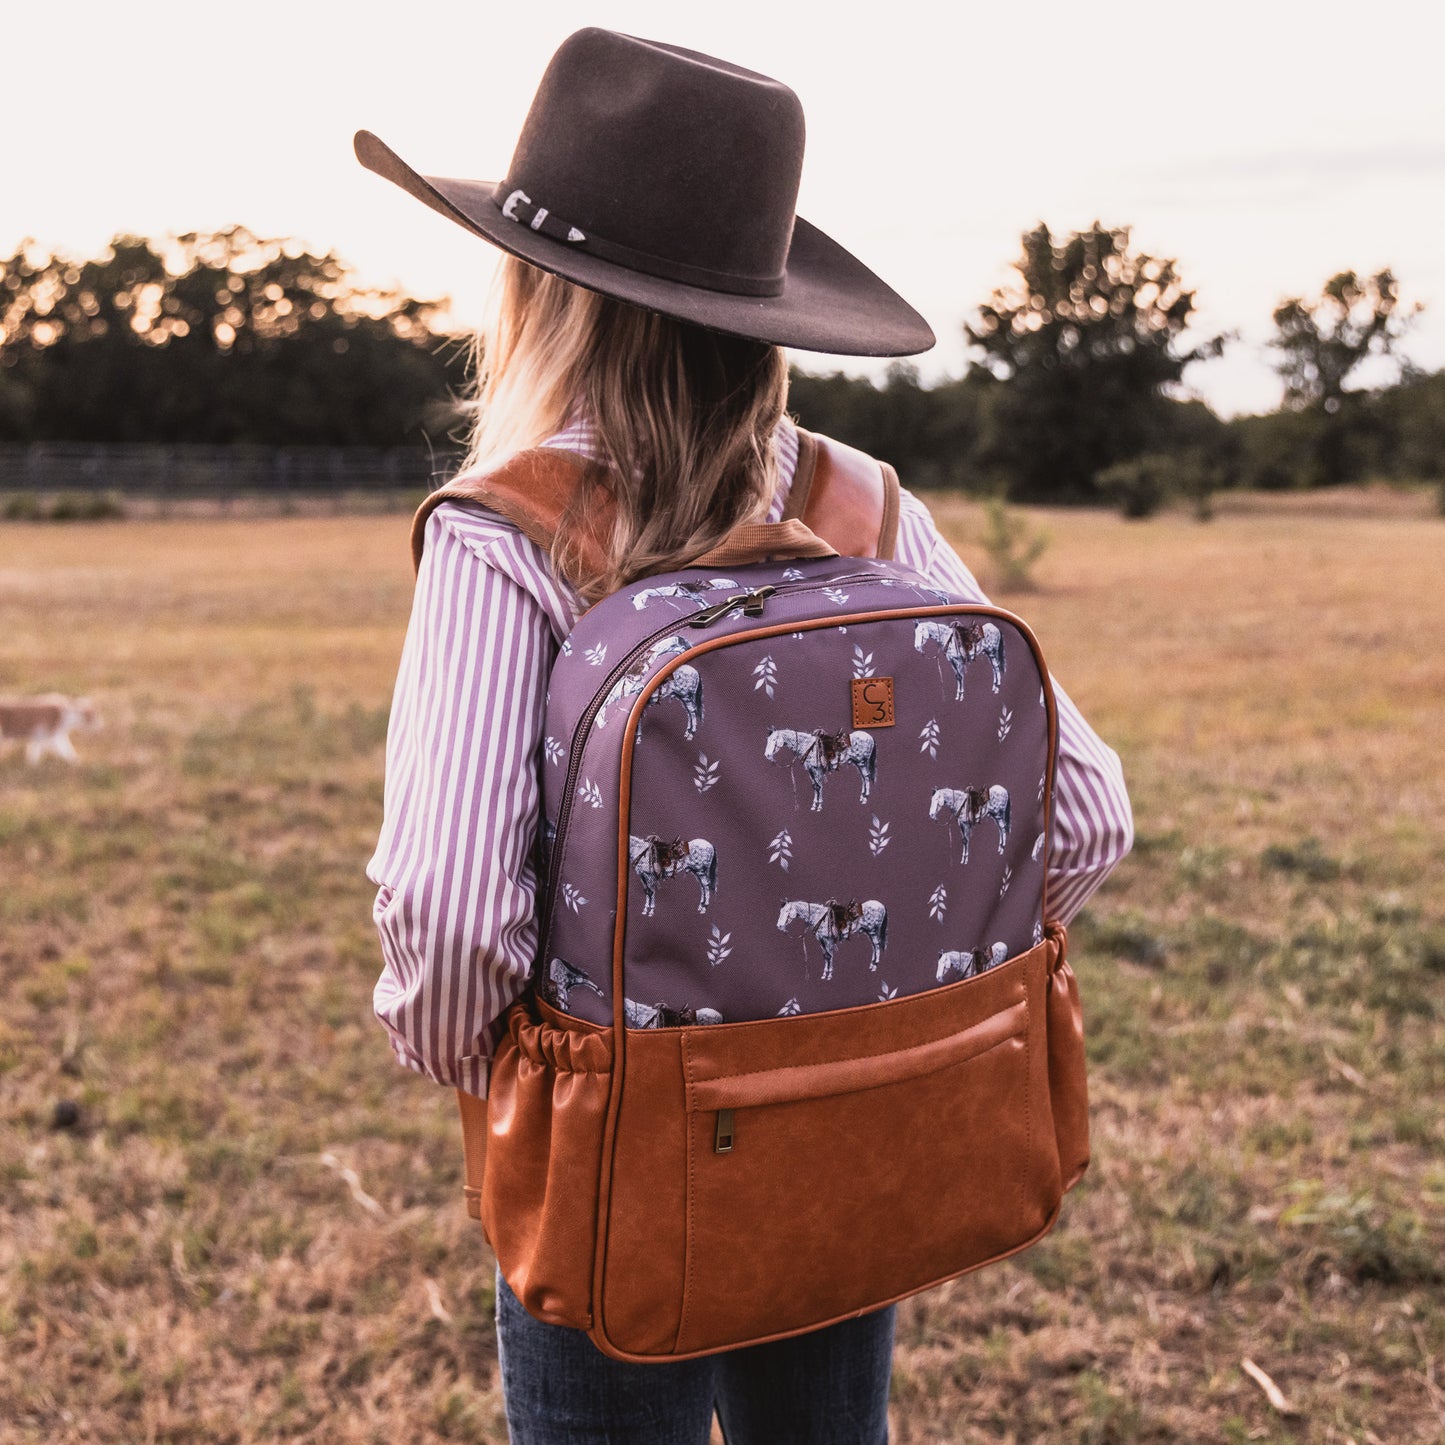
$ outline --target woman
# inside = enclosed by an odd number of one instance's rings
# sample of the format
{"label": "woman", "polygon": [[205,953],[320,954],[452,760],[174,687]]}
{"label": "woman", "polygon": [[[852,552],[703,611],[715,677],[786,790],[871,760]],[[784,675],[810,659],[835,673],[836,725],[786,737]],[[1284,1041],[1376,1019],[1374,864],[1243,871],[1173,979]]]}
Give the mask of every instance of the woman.
{"label": "woman", "polygon": [[[593,29],[573,35],[555,55],[534,101],[506,179],[494,185],[422,177],[365,132],[356,145],[363,163],[506,251],[482,345],[475,431],[463,482],[539,445],[587,458],[612,508],[600,524],[595,492],[579,484],[546,551],[524,528],[462,500],[430,511],[391,719],[383,831],[367,875],[379,885],[375,913],[386,961],[374,1000],[399,1062],[439,1083],[484,1096],[499,1017],[527,986],[536,945],[537,768],[548,667],[587,604],[635,578],[688,565],[745,522],[782,517],[799,455],[799,434],[787,417],[785,345],[848,354],[909,355],[933,344],[927,324],[883,282],[793,212],[802,155],[802,112],[785,86],[709,57]],[[498,1277],[498,1337],[509,1423],[514,1441],[707,1441],[715,1402],[729,1442],[884,1440],[894,1313],[892,1308],[785,1341],[683,1362],[632,1365],[603,1356],[582,1333],[531,1319]],[[1131,822],[1118,761],[1059,692],[1060,744],[1049,887],[1053,914],[1066,922],[1131,845]],[[966,598],[986,599],[916,497],[902,493],[896,559]]]}

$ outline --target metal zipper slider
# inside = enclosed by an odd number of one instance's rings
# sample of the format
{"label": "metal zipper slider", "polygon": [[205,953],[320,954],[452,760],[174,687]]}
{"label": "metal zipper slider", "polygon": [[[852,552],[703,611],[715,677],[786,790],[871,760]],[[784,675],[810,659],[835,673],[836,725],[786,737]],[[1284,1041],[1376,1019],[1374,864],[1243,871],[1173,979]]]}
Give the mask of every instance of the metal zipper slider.
{"label": "metal zipper slider", "polygon": [[697,628],[707,627],[741,605],[746,616],[758,616],[762,613],[764,600],[778,590],[772,585],[764,585],[745,593],[737,594],[720,603],[706,609],[690,619],[690,626]]}
{"label": "metal zipper slider", "polygon": [[730,1152],[733,1147],[733,1111],[729,1109],[718,1110],[716,1126],[715,1143],[715,1152],[720,1154]]}

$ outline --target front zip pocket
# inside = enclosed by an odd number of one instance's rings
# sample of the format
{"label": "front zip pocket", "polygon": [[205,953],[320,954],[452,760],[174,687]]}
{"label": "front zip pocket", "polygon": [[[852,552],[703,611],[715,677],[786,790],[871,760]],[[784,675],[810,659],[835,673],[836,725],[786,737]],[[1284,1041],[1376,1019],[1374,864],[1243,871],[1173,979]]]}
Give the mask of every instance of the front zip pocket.
{"label": "front zip pocket", "polygon": [[725,1347],[729,1342],[807,1329],[914,1291],[1017,1249],[1047,1228],[1059,1203],[1060,1183],[1048,1103],[1044,953],[1035,948],[981,977],[920,996],[835,1013],[684,1030],[682,1049],[687,1114],[685,1257],[676,1349],[680,1354]]}

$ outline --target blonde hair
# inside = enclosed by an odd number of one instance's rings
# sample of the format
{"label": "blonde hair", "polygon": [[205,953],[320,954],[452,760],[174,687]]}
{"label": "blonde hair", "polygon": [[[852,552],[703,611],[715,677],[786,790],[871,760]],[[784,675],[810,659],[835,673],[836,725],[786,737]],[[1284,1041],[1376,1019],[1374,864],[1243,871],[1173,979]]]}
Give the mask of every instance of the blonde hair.
{"label": "blonde hair", "polygon": [[593,473],[616,499],[615,521],[599,571],[585,568],[578,536],[587,488],[563,519],[551,549],[552,565],[590,602],[641,576],[685,566],[720,542],[737,523],[763,518],[778,483],[774,434],[786,406],[788,377],[783,350],[770,344],[726,336],[598,295],[507,255],[501,262],[486,321],[476,339],[476,385],[467,406],[474,414],[465,471],[485,470],[520,450],[536,446],[577,419],[592,424],[599,456]]}

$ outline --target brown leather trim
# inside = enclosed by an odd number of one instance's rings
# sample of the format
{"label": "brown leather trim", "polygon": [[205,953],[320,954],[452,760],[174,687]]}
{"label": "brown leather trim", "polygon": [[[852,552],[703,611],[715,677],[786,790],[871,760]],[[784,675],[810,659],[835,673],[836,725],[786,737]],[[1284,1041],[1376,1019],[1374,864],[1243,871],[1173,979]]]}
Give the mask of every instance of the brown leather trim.
{"label": "brown leather trim", "polygon": [[[470,501],[484,506],[510,521],[547,553],[564,518],[587,487],[583,527],[576,563],[581,572],[597,573],[614,523],[615,501],[598,468],[582,456],[556,448],[534,448],[517,454],[489,474],[448,484],[427,496],[413,516],[410,538],[414,569],[420,568],[427,518],[444,501]],[[853,448],[799,429],[799,458],[780,525],[800,521],[837,555],[892,558],[896,544],[899,487],[895,469]],[[729,564],[770,555],[753,551],[766,539],[756,528],[780,524],[744,524],[723,542],[690,565]],[[769,532],[778,555],[798,556],[825,555],[806,536]]]}
{"label": "brown leather trim", "polygon": [[884,496],[884,506],[876,552],[877,557],[890,560],[895,556],[901,504],[899,477],[895,469],[887,462],[879,462],[883,472]]}
{"label": "brown leather trim", "polygon": [[418,509],[412,521],[411,542],[414,567],[420,567],[426,522],[435,507],[448,500],[477,502],[509,520],[542,549],[548,551],[563,518],[583,488],[590,488],[586,504],[586,530],[581,540],[584,564],[590,568],[598,559],[611,530],[615,504],[611,492],[602,484],[600,472],[585,457],[557,448],[536,448],[519,453],[495,470],[480,477],[452,483],[430,494]]}
{"label": "brown leather trim", "polygon": [[828,1064],[802,1068],[787,1066],[717,1079],[699,1079],[691,1083],[689,1109],[703,1112],[859,1092],[922,1075],[965,1062],[1026,1031],[1028,1022],[1027,1001],[1022,1001],[994,1015],[961,1034],[933,1040],[888,1055],[835,1060]]}
{"label": "brown leather trim", "polygon": [[884,465],[860,451],[825,437],[817,437],[818,461],[801,518],[842,555],[864,557],[877,556],[883,528],[879,520],[887,518],[887,490]]}
{"label": "brown leather trim", "polygon": [[776,523],[751,523],[738,526],[718,545],[688,565],[697,567],[715,567],[732,566],[778,558],[824,557],[838,555],[835,549],[796,517]]}
{"label": "brown leather trim", "polygon": [[458,1089],[457,1094],[461,1120],[464,1160],[464,1193],[468,1215],[480,1221],[482,1217],[481,1201],[486,1155],[487,1131],[487,1101]]}
{"label": "brown leather trim", "polygon": [[818,441],[815,435],[801,428],[797,428],[799,452],[792,482],[781,520],[803,517],[815,474],[818,456]]}

